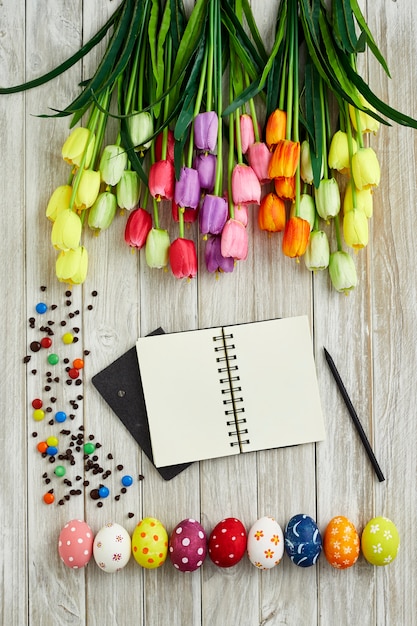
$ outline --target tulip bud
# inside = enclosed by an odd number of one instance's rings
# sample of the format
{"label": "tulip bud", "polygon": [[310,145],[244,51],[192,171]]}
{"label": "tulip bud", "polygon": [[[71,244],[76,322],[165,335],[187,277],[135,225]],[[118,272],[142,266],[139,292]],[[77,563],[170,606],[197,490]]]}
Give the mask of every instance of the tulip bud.
{"label": "tulip bud", "polygon": [[212,193],[214,189],[216,172],[217,156],[209,153],[200,153],[194,158],[193,166],[198,172],[199,179],[201,190],[205,191],[208,193]]}
{"label": "tulip bud", "polygon": [[294,200],[296,195],[295,182],[295,176],[290,177],[280,177],[274,179],[274,186],[276,194],[281,198],[285,200]]}
{"label": "tulip bud", "polygon": [[[168,128],[167,136],[166,159],[172,163],[174,163],[174,158],[175,140],[173,131]],[[162,145],[164,137],[164,132],[162,131],[156,136],[155,143],[155,160],[157,161],[162,160]]]}
{"label": "tulip bud", "polygon": [[[302,218],[309,222],[310,226],[310,231],[313,229],[316,215],[316,210],[314,200],[312,196],[308,194],[301,194],[299,201],[298,211],[297,215]],[[295,217],[296,204],[297,203],[293,202],[290,209],[290,217]]]}
{"label": "tulip bud", "polygon": [[[330,146],[328,157],[328,164],[330,168],[338,171],[343,174],[349,174],[350,170],[350,159],[347,133],[340,130],[333,135]],[[354,138],[352,138],[352,155],[356,153],[357,149],[357,144]]]}
{"label": "tulip bud", "polygon": [[347,295],[349,291],[355,288],[357,284],[357,275],[354,261],[348,253],[343,251],[336,251],[330,255],[329,266],[329,274],[333,285],[336,290],[340,292],[344,292]]}
{"label": "tulip bud", "polygon": [[278,142],[286,138],[286,130],[287,116],[286,111],[277,109],[272,112],[268,118],[265,131],[266,135],[266,143],[271,152],[275,147]]}
{"label": "tulip bud", "polygon": [[246,113],[239,116],[240,129],[241,141],[241,148],[242,154],[246,154],[249,148],[255,141],[255,136],[252,117]]}
{"label": "tulip bud", "polygon": [[199,214],[199,224],[200,232],[204,235],[210,233],[215,235],[221,233],[228,217],[228,205],[226,200],[222,197],[209,194],[204,197]]}
{"label": "tulip bud", "polygon": [[181,210],[182,214],[183,220],[186,223],[192,223],[196,221],[198,216],[198,209],[194,209],[179,207],[178,206],[173,199],[171,205],[171,213],[174,221],[179,222],[180,212]]}
{"label": "tulip bud", "polygon": [[237,164],[233,169],[231,182],[233,203],[246,205],[254,203],[259,205],[261,197],[261,186],[259,180],[254,171],[250,166],[243,164]]}
{"label": "tulip bud", "polygon": [[301,178],[305,183],[309,184],[313,184],[314,176],[312,167],[310,146],[309,141],[305,140],[301,143],[300,154],[300,174]]}
{"label": "tulip bud", "polygon": [[180,179],[175,183],[174,200],[178,207],[195,209],[199,206],[201,192],[198,172],[194,168],[182,167],[180,173]]}
{"label": "tulip bud", "polygon": [[[357,111],[359,118],[360,129],[358,129],[357,124],[356,111],[355,106],[349,105],[349,113],[351,121],[353,126],[356,131],[360,130],[360,133],[371,133],[376,134],[379,128],[380,124],[375,118],[364,111],[357,109]],[[359,99],[362,105],[366,108],[372,111],[376,112],[376,109],[368,103],[366,99],[359,93]]]}
{"label": "tulip bud", "polygon": [[217,272],[217,271],[231,273],[234,268],[234,261],[233,257],[224,257],[221,253],[221,236],[214,236],[209,238],[208,238],[205,249],[205,261],[207,269],[210,273]]}
{"label": "tulip bud", "polygon": [[175,176],[175,170],[173,164],[167,160],[163,160],[161,161],[157,161],[151,165],[149,172],[148,183],[148,187],[151,195],[159,201],[162,200],[172,200],[174,196]]}
{"label": "tulip bud", "polygon": [[331,178],[329,179],[322,179],[320,182],[319,187],[315,189],[315,203],[317,212],[322,219],[328,220],[339,214],[341,201],[340,200],[340,193],[338,184],[335,178]]}
{"label": "tulip bud", "polygon": [[310,233],[309,243],[308,244],[304,256],[305,266],[311,271],[321,271],[327,268],[329,264],[330,251],[328,238],[326,233],[321,230],[317,230]]}
{"label": "tulip bud", "polygon": [[127,165],[128,160],[126,151],[121,146],[115,145],[107,145],[104,149],[101,158],[99,168],[101,175],[101,180],[112,187],[118,183]]}
{"label": "tulip bud", "polygon": [[240,222],[245,226],[247,226],[248,222],[248,207],[244,205],[234,205],[234,219]]}
{"label": "tulip bud", "polygon": [[224,257],[231,257],[237,260],[246,260],[248,253],[248,236],[246,228],[242,223],[234,219],[229,219],[224,226],[221,237],[221,255]]}
{"label": "tulip bud", "polygon": [[252,168],[257,176],[261,184],[266,183],[270,181],[269,174],[269,167],[271,159],[271,154],[266,144],[262,142],[257,142],[250,145],[247,151],[247,155],[249,164]]}
{"label": "tulip bud", "polygon": [[95,231],[99,231],[107,229],[111,224],[116,214],[117,204],[116,198],[114,194],[110,192],[104,192],[100,194],[91,208],[88,215],[88,226]]}
{"label": "tulip bud", "polygon": [[197,256],[194,241],[183,238],[178,238],[173,241],[169,249],[169,260],[172,272],[176,278],[194,278],[197,273]]}
{"label": "tulip bud", "polygon": [[310,232],[310,226],[307,221],[299,217],[292,217],[287,221],[282,242],[282,250],[284,255],[293,258],[298,258],[304,254],[309,240]]}
{"label": "tulip bud", "polygon": [[95,140],[94,134],[87,128],[81,127],[76,127],[70,134],[64,143],[62,149],[62,158],[68,163],[80,167],[84,157],[84,153],[86,153],[85,159],[83,165],[84,168],[88,168],[90,164],[93,152]]}
{"label": "tulip bud", "polygon": [[146,150],[151,146],[151,138],[154,133],[154,127],[152,115],[148,111],[142,112],[137,112],[127,118],[127,127],[130,137],[132,143],[135,148],[135,151],[140,153],[143,155]]}
{"label": "tulip bud", "polygon": [[355,185],[359,190],[366,189],[371,189],[378,186],[380,182],[380,166],[375,151],[369,147],[367,148],[359,148],[352,158],[352,175]]}
{"label": "tulip bud", "polygon": [[368,225],[368,221],[363,211],[359,209],[355,208],[344,214],[343,221],[343,232],[345,241],[348,246],[353,248],[356,251],[364,247],[368,244],[369,230]]}
{"label": "tulip bud", "polygon": [[51,236],[51,242],[55,249],[66,251],[78,248],[80,243],[82,228],[82,223],[80,218],[77,213],[69,209],[65,209],[59,213],[52,227]]}
{"label": "tulip bud", "polygon": [[122,209],[130,210],[137,206],[139,202],[141,185],[139,177],[135,171],[129,170],[125,170],[117,184],[116,192],[117,202],[118,206]]}
{"label": "tulip bud", "polygon": [[272,155],[269,167],[269,178],[274,178],[285,177],[289,178],[294,176],[300,160],[300,143],[284,139],[277,143]]}
{"label": "tulip bud", "polygon": [[75,205],[78,210],[84,210],[92,206],[97,198],[100,187],[100,171],[86,169],[82,171],[80,180],[77,189],[75,200]]}
{"label": "tulip bud", "polygon": [[168,264],[168,260],[170,241],[168,231],[162,229],[152,228],[149,232],[146,240],[145,251],[145,256],[147,264],[150,268],[160,268],[164,267]]}
{"label": "tulip bud", "polygon": [[285,202],[274,193],[271,192],[265,195],[261,201],[258,214],[258,224],[260,229],[270,232],[279,232],[285,229],[286,215]]}
{"label": "tulip bud", "polygon": [[201,150],[213,152],[216,148],[217,144],[218,126],[218,117],[216,112],[212,111],[206,111],[208,112],[199,113],[194,119],[194,143],[196,148]]}
{"label": "tulip bud", "polygon": [[73,188],[69,185],[61,185],[55,189],[48,203],[46,210],[46,217],[53,222],[55,221],[58,214],[65,209],[69,209]]}
{"label": "tulip bud", "polygon": [[65,282],[71,285],[76,284],[80,284],[84,282],[87,274],[88,264],[88,256],[86,248],[84,246],[80,246],[75,249],[61,252],[58,256],[56,262],[56,273],[57,277],[60,282]]}
{"label": "tulip bud", "polygon": [[130,213],[126,223],[124,237],[126,243],[131,247],[140,249],[145,245],[148,234],[152,227],[152,220],[150,214],[144,208],[137,208]]}
{"label": "tulip bud", "polygon": [[343,204],[343,210],[345,214],[355,208],[359,209],[364,212],[364,213],[368,219],[372,217],[373,211],[373,196],[371,188],[359,190],[355,188],[356,202],[355,207],[353,203],[352,186],[353,182],[349,181],[346,186]]}

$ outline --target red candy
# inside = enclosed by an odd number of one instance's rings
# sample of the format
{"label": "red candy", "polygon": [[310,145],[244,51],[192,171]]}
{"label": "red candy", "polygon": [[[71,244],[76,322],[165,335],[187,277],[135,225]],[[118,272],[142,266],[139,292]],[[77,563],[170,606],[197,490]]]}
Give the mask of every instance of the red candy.
{"label": "red candy", "polygon": [[212,531],[209,539],[208,552],[211,559],[217,566],[224,568],[233,566],[239,562],[245,553],[247,544],[247,535],[246,530],[241,521],[236,518],[227,518],[219,522]]}
{"label": "red candy", "polygon": [[43,405],[42,399],[36,398],[32,401],[32,406],[35,410],[40,409]]}
{"label": "red candy", "polygon": [[79,377],[79,371],[77,368],[73,367],[74,368],[70,368],[70,371],[69,369],[68,374],[71,379],[75,379]]}
{"label": "red candy", "polygon": [[42,348],[47,348],[51,347],[52,343],[52,340],[49,338],[51,337],[43,337],[40,342]]}

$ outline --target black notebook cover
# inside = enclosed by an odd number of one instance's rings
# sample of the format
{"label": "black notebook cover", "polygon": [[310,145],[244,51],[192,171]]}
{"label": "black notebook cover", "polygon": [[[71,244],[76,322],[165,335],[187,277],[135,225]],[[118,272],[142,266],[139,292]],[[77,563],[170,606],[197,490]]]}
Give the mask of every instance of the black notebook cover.
{"label": "black notebook cover", "polygon": [[[134,346],[111,364],[92,378],[92,382],[101,395],[132,435],[151,462],[154,464],[146,409],[136,350]],[[170,480],[188,467],[190,463],[155,468],[165,480]],[[150,334],[164,334],[163,330],[159,328]]]}

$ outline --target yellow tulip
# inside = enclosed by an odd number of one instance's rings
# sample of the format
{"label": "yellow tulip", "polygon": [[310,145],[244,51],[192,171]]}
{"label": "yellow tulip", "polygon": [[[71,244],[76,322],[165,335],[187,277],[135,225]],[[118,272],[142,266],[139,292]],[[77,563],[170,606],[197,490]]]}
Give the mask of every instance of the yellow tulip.
{"label": "yellow tulip", "polygon": [[51,231],[51,241],[55,249],[65,251],[78,248],[80,242],[82,227],[82,223],[80,218],[77,213],[69,209],[65,209],[58,214]]}
{"label": "yellow tulip", "polygon": [[69,209],[72,192],[72,187],[69,185],[62,185],[57,187],[50,198],[46,210],[46,217],[53,222],[55,221],[58,214],[65,209]]}
{"label": "yellow tulip", "polygon": [[354,262],[351,256],[347,252],[339,250],[330,255],[329,266],[329,274],[334,288],[339,292],[344,292],[346,296],[349,292],[357,286],[357,274]]}
{"label": "yellow tulip", "polygon": [[83,283],[87,275],[88,263],[88,256],[86,248],[84,246],[80,246],[75,249],[67,251],[66,252],[62,251],[59,255],[56,262],[56,273],[57,277],[60,282],[65,282],[71,285]]}
{"label": "yellow tulip", "polygon": [[354,209],[346,213],[345,214],[343,220],[343,232],[345,241],[347,245],[357,251],[367,245],[368,243],[369,234],[368,221],[363,211],[354,208]]}
{"label": "yellow tulip", "polygon": [[[346,133],[340,130],[333,135],[329,149],[328,162],[330,168],[338,171],[343,174],[348,174],[350,170],[350,164],[348,142],[348,137]],[[357,149],[357,142],[352,138],[352,154],[356,153]]]}
{"label": "yellow tulip", "polygon": [[88,129],[83,127],[78,127],[73,130],[64,143],[62,149],[62,158],[68,163],[80,167],[85,151],[86,155],[83,167],[88,168],[90,164],[94,147],[95,137],[93,133]]}
{"label": "yellow tulip", "polygon": [[315,201],[317,212],[321,218],[327,221],[339,214],[340,208],[340,193],[338,184],[335,178],[333,177],[329,179],[322,179],[320,182],[319,187],[315,189]]}
{"label": "yellow tulip", "polygon": [[362,210],[368,219],[372,217],[373,211],[373,197],[372,190],[368,188],[368,189],[359,190],[355,188],[356,196],[356,205],[353,207],[352,187],[352,181],[349,181],[346,186],[343,204],[343,210],[345,214],[355,208]]}
{"label": "yellow tulip", "polygon": [[304,259],[306,267],[311,271],[321,271],[327,268],[329,264],[330,250],[327,234],[321,230],[316,230],[311,232],[308,244],[305,252]]}
{"label": "yellow tulip", "polygon": [[[356,110],[358,111],[360,128],[360,133],[371,133],[376,134],[378,130],[380,125],[379,121],[372,116],[365,112],[359,109],[354,109],[356,108],[349,104],[349,113],[352,124],[355,130],[358,131],[358,128],[356,114]],[[359,93],[359,99],[363,107],[375,112],[375,108],[371,106],[363,96]]]}
{"label": "yellow tulip", "polygon": [[378,186],[380,181],[380,166],[375,152],[371,147],[363,148],[359,148],[352,158],[352,175],[355,185],[359,190],[366,189],[371,189]]}
{"label": "yellow tulip", "polygon": [[117,185],[127,165],[128,159],[126,151],[121,146],[115,145],[107,145],[104,149],[100,161],[99,168],[101,175],[101,180],[108,185],[113,186]]}
{"label": "yellow tulip", "polygon": [[75,205],[78,210],[83,210],[92,206],[97,198],[100,188],[100,172],[98,171],[85,169],[81,173],[81,177],[78,186],[75,199]]}

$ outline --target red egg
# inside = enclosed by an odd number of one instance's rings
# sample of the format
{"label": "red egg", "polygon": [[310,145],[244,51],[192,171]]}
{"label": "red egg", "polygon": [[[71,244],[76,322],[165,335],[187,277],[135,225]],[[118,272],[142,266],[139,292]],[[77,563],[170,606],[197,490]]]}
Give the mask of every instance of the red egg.
{"label": "red egg", "polygon": [[212,531],[209,540],[208,550],[211,560],[218,566],[224,568],[233,566],[239,562],[245,553],[247,544],[247,535],[246,530],[241,521],[236,518],[226,518],[219,522]]}
{"label": "red egg", "polygon": [[170,558],[175,568],[183,572],[191,572],[196,570],[202,565],[207,553],[207,536],[205,531],[199,522],[193,519],[185,519],[178,524],[171,533],[168,550]]}

